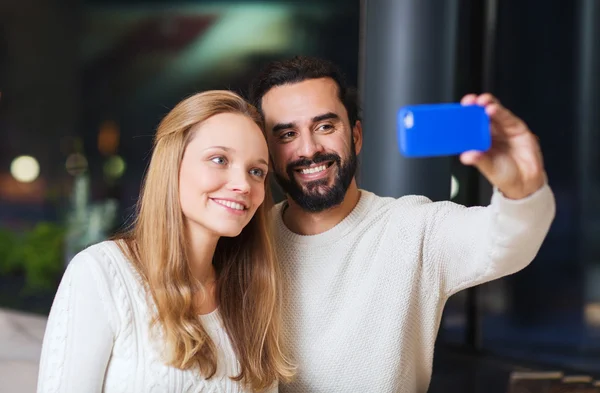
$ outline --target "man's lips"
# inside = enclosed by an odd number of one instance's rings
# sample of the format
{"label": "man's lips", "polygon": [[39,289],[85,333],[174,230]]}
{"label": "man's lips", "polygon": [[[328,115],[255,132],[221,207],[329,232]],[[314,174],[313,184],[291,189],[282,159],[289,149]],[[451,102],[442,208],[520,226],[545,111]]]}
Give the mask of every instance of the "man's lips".
{"label": "man's lips", "polygon": [[310,174],[317,173],[327,170],[333,163],[333,161],[329,161],[327,162],[322,162],[317,164],[313,164],[307,167],[301,167],[294,169],[297,172],[301,174],[306,175]]}
{"label": "man's lips", "polygon": [[296,176],[302,179],[307,180],[312,180],[319,179],[325,177],[329,174],[330,169],[333,165],[333,161],[328,162],[324,162],[312,165],[308,167],[304,167],[300,168],[294,170]]}

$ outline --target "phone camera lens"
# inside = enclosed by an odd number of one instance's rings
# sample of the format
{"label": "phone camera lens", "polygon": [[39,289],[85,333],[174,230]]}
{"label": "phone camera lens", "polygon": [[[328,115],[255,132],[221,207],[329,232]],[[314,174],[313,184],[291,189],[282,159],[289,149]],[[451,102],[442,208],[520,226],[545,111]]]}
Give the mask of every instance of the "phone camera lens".
{"label": "phone camera lens", "polygon": [[404,116],[404,118],[403,120],[405,128],[408,129],[412,128],[414,124],[414,118],[412,112],[408,111]]}

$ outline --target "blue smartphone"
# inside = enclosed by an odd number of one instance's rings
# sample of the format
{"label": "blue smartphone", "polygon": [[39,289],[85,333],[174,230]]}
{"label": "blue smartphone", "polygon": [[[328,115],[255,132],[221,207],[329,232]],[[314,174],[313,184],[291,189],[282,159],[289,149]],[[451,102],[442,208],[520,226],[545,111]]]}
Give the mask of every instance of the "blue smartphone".
{"label": "blue smartphone", "polygon": [[402,155],[406,157],[428,157],[457,155],[469,150],[486,151],[491,147],[491,139],[490,120],[483,107],[476,105],[463,105],[459,103],[443,103],[441,104],[411,105],[400,108],[397,115],[397,137],[399,149]]}

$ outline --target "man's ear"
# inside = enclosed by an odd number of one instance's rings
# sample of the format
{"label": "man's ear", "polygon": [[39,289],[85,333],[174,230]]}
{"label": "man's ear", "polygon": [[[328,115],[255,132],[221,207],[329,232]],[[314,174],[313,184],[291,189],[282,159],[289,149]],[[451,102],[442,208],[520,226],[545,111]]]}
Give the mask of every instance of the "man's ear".
{"label": "man's ear", "polygon": [[356,153],[357,156],[360,152],[362,148],[363,137],[361,136],[363,135],[362,130],[362,124],[360,120],[356,120],[354,127],[352,129],[352,135],[355,147]]}

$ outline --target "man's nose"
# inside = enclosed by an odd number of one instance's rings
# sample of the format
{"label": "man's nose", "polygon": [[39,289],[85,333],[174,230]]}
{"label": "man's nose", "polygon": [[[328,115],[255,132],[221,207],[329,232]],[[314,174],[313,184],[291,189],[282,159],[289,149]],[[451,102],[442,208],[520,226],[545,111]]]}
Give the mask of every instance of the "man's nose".
{"label": "man's nose", "polygon": [[301,137],[300,142],[300,146],[297,154],[301,157],[311,158],[317,153],[323,152],[323,147],[312,133]]}

